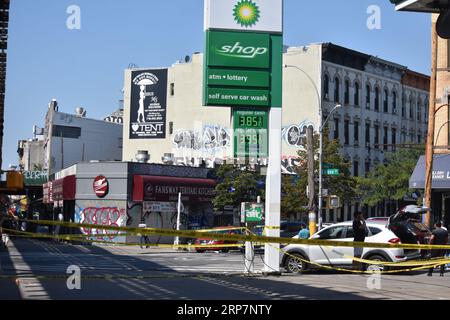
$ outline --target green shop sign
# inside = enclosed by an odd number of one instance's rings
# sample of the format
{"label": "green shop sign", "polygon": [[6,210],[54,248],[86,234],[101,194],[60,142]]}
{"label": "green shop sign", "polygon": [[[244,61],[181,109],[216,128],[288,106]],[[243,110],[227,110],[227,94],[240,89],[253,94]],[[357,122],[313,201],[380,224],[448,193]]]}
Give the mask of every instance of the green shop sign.
{"label": "green shop sign", "polygon": [[239,89],[217,88],[209,87],[206,91],[206,103],[209,105],[215,105],[222,106],[220,105],[254,106],[266,107],[270,106],[270,94],[268,90],[259,90]]}
{"label": "green shop sign", "polygon": [[227,67],[257,68],[262,69],[270,69],[271,53],[270,34],[266,34],[237,32],[229,32],[207,31],[207,53],[206,62],[208,66]]}
{"label": "green shop sign", "polygon": [[241,206],[241,222],[246,223],[250,222],[259,223],[263,222],[264,218],[264,206],[263,204],[251,203],[242,203]]}
{"label": "green shop sign", "polygon": [[208,69],[206,77],[207,85],[218,86],[227,86],[250,87],[255,87],[270,88],[270,76],[269,72],[257,71],[236,70],[218,69]]}
{"label": "green shop sign", "polygon": [[27,186],[41,186],[46,183],[48,182],[48,172],[44,171],[27,171],[25,172],[24,173],[24,184]]}

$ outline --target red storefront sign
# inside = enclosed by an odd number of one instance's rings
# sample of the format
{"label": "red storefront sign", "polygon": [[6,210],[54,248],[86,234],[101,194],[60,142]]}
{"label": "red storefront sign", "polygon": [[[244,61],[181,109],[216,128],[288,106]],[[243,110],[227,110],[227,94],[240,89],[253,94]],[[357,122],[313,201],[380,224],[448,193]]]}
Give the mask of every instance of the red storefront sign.
{"label": "red storefront sign", "polygon": [[109,183],[106,177],[102,176],[99,176],[94,179],[93,186],[94,193],[95,193],[97,197],[102,198],[103,198],[108,194],[109,188]]}
{"label": "red storefront sign", "polygon": [[178,194],[181,193],[184,201],[193,202],[211,202],[215,195],[216,182],[214,180],[206,179],[180,178],[153,176],[134,176],[133,183],[133,201],[137,202],[148,201],[170,201],[168,202],[178,201]]}
{"label": "red storefront sign", "polygon": [[52,186],[53,184],[50,180],[50,182],[44,184],[43,187],[43,203],[46,204],[53,204],[54,200],[53,199],[53,190]]}
{"label": "red storefront sign", "polygon": [[61,201],[65,200],[69,201],[71,200],[75,200],[76,190],[76,176],[72,175],[59,180],[53,181],[53,201]]}

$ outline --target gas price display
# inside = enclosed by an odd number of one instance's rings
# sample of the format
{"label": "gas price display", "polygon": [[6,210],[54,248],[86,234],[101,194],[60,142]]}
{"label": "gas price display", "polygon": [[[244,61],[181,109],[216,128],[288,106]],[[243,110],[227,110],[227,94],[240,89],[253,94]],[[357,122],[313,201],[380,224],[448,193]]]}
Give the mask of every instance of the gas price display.
{"label": "gas price display", "polygon": [[265,111],[254,111],[234,110],[234,133],[235,155],[237,157],[252,157],[259,158],[268,156],[268,113]]}

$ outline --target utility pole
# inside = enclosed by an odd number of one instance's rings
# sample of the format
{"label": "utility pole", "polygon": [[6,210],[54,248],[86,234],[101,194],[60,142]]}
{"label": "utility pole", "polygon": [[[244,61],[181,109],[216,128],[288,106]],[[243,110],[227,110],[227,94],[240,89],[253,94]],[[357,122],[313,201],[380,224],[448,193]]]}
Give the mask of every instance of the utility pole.
{"label": "utility pole", "polygon": [[309,229],[311,235],[315,234],[317,230],[317,220],[315,210],[315,206],[314,202],[315,198],[314,170],[314,148],[313,133],[314,129],[311,126],[307,128],[307,142],[308,164],[308,197],[309,201],[308,205],[309,215]]}
{"label": "utility pole", "polygon": [[[426,165],[425,188],[425,206],[431,209],[432,203],[432,181],[433,163],[434,149],[435,127],[436,101],[437,79],[437,67],[438,45],[438,36],[436,28],[436,18],[433,14],[432,21],[432,71],[430,87],[429,114],[428,134],[426,148]],[[431,212],[427,212],[424,223],[431,227]]]}

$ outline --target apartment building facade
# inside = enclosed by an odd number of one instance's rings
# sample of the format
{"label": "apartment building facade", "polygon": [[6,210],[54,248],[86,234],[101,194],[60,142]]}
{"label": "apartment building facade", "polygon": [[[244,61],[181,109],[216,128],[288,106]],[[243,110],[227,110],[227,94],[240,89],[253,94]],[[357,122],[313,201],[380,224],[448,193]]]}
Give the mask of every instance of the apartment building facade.
{"label": "apartment building facade", "polygon": [[[331,116],[329,127],[330,138],[339,140],[342,154],[353,166],[353,174],[359,176],[364,175],[385,160],[385,153],[401,143],[419,144],[424,142],[427,130],[427,119],[429,78],[398,64],[329,43],[320,43],[307,46],[287,48],[284,54],[283,91],[283,122],[282,173],[290,174],[297,163],[297,152],[303,148],[304,128],[312,125],[316,131],[337,103],[344,106]],[[131,119],[136,116],[131,104],[138,105],[139,93],[132,97],[132,92],[143,81],[143,75],[159,69],[142,69],[126,70],[125,75],[123,160],[134,161],[139,149],[150,152],[152,163],[162,163],[189,166],[200,166],[203,160],[209,166],[233,157],[233,130],[231,109],[227,107],[202,107],[203,56],[197,52],[189,63],[178,63],[167,69],[167,82],[163,85],[167,98],[159,125],[166,129],[149,138],[139,139],[133,138],[133,131],[139,132],[139,124]],[[361,209],[356,204],[346,204],[339,210],[324,212],[325,221],[337,221],[352,218],[354,211]],[[364,208],[369,215],[384,215],[389,213],[389,206],[383,205],[378,208]],[[147,92],[141,87],[141,102]],[[321,110],[324,119],[320,119]]]}

